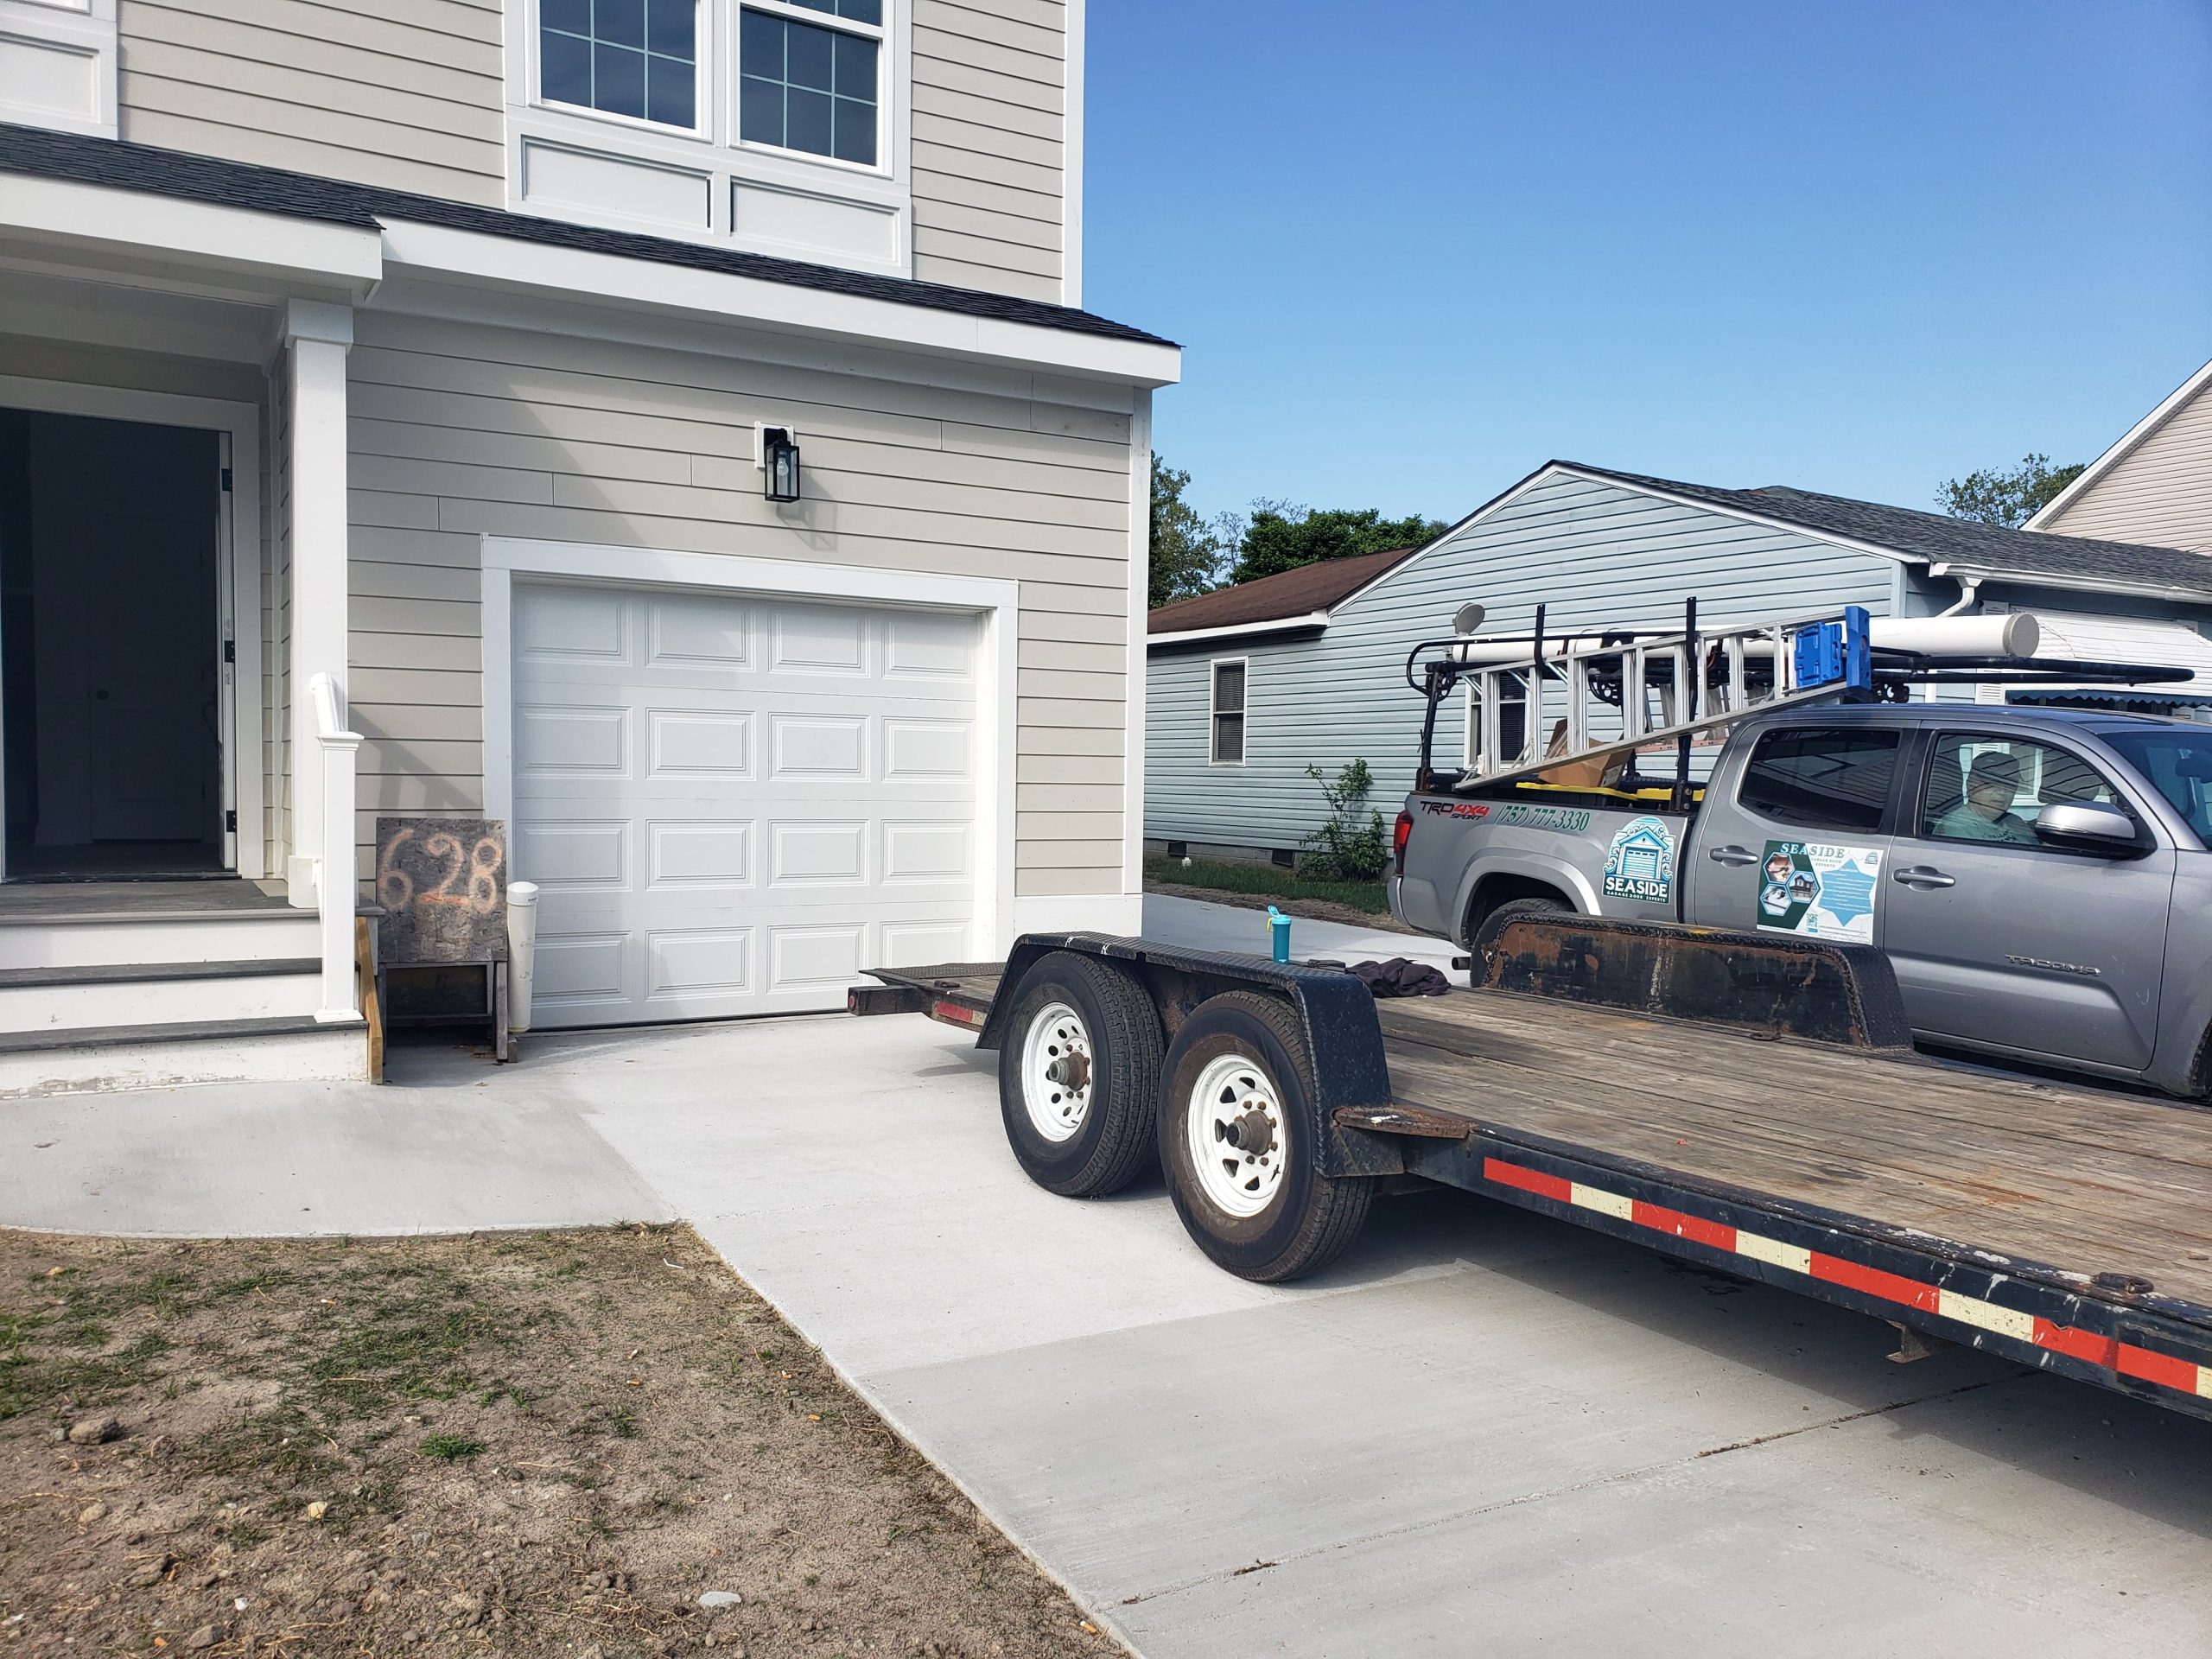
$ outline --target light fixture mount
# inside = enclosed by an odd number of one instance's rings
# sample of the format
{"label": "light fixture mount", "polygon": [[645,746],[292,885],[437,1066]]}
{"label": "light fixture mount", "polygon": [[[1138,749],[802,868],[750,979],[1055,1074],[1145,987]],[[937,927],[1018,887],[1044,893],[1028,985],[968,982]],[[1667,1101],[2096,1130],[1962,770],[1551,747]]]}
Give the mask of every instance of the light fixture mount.
{"label": "light fixture mount", "polygon": [[764,497],[776,502],[793,502],[800,499],[801,455],[795,429],[787,424],[763,422],[756,424],[756,464],[764,473]]}

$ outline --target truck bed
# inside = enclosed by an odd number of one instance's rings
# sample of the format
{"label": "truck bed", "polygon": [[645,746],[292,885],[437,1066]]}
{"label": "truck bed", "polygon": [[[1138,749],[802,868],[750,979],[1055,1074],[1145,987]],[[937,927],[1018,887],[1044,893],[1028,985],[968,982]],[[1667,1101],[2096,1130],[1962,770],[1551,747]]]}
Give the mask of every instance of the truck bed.
{"label": "truck bed", "polygon": [[[2164,1404],[2212,1415],[2212,1111],[2176,1103],[1817,1045],[1760,1039],[1698,1024],[1488,989],[1376,1004],[1395,1104],[1408,1110],[1407,1170],[1516,1203],[2064,1371],[2158,1395]],[[878,975],[912,1007],[953,1024],[981,1027],[999,986],[995,964],[963,963]]]}

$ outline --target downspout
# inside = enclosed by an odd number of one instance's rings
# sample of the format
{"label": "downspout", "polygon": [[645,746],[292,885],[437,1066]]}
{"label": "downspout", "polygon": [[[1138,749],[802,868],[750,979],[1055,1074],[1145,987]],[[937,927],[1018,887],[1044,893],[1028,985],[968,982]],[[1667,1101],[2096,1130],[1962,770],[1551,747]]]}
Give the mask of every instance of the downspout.
{"label": "downspout", "polygon": [[1962,575],[1957,578],[1960,588],[1960,597],[1952,606],[1936,613],[1937,617],[1948,617],[1961,613],[1978,603],[1979,592],[1983,578],[1978,575]]}

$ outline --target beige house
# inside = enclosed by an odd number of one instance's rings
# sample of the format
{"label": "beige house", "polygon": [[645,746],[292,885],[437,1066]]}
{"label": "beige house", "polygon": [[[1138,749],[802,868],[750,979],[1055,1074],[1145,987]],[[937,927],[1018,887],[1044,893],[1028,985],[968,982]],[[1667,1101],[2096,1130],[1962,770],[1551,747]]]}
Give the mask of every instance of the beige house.
{"label": "beige house", "polygon": [[2088,537],[2167,546],[2212,554],[2212,363],[2206,364],[2094,461],[2068,487],[2031,519],[2024,528]]}
{"label": "beige house", "polygon": [[512,875],[542,887],[535,1016],[539,1027],[710,1018],[831,1007],[863,966],[995,955],[1030,928],[1135,928],[1141,883],[1142,659],[1150,395],[1180,372],[1173,344],[1081,310],[1082,0],[0,0],[0,1092],[169,1078],[358,1075],[364,1059],[352,939],[379,815],[489,816],[510,826]]}

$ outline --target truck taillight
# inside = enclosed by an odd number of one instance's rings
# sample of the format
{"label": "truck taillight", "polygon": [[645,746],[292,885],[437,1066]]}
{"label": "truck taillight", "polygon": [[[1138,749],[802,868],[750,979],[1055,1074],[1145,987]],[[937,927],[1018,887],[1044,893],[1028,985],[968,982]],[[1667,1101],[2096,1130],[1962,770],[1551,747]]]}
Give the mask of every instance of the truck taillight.
{"label": "truck taillight", "polygon": [[1410,811],[1402,810],[1395,821],[1393,836],[1393,847],[1395,874],[1402,875],[1405,865],[1406,853],[1414,821]]}

